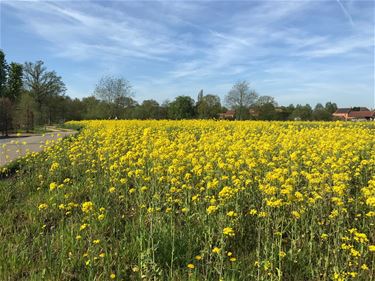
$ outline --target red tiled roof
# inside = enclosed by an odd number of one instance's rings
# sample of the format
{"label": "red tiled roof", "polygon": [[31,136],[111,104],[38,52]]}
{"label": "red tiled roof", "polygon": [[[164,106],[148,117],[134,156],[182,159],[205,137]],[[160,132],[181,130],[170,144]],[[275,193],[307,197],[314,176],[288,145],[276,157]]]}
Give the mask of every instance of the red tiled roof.
{"label": "red tiled roof", "polygon": [[368,118],[373,117],[375,116],[375,112],[374,111],[370,111],[366,110],[368,111],[350,111],[348,115],[349,119],[350,117],[355,118]]}

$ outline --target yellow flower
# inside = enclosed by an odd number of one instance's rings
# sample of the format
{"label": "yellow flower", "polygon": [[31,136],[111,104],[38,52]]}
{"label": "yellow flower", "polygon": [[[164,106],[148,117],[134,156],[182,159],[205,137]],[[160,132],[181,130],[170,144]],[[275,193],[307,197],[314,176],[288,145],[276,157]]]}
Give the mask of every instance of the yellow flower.
{"label": "yellow flower", "polygon": [[131,188],[130,190],[129,188],[129,192],[130,194],[135,193],[136,189],[135,188]]}
{"label": "yellow flower", "polygon": [[234,236],[235,234],[234,230],[230,227],[227,227],[223,229],[223,234],[229,236]]}
{"label": "yellow flower", "polygon": [[258,217],[263,218],[263,217],[267,217],[268,215],[268,213],[263,211],[261,212],[259,212]]}
{"label": "yellow flower", "polygon": [[60,165],[58,164],[60,163],[54,162],[53,162],[50,168],[50,172],[52,172],[58,169]]}
{"label": "yellow flower", "polygon": [[94,240],[93,239],[93,244],[99,244],[100,242],[100,240],[98,239]]}
{"label": "yellow flower", "polygon": [[110,279],[115,279],[116,277],[117,276],[113,273],[110,274]]}
{"label": "yellow flower", "polygon": [[134,266],[132,269],[133,272],[139,272],[139,267],[138,266]]}
{"label": "yellow flower", "polygon": [[217,254],[220,253],[220,248],[216,247],[215,246],[212,250],[212,252]]}
{"label": "yellow flower", "polygon": [[77,235],[76,238],[76,240],[78,240],[82,239],[82,236],[81,235]]}
{"label": "yellow flower", "polygon": [[237,215],[238,214],[233,211],[229,211],[228,213],[227,211],[227,216],[230,217],[236,217]]}
{"label": "yellow flower", "polygon": [[81,225],[80,228],[81,231],[85,229],[89,226],[89,225],[85,223]]}
{"label": "yellow flower", "polygon": [[104,258],[105,257],[105,253],[101,253],[100,252],[99,257]]}
{"label": "yellow flower", "polygon": [[292,216],[297,219],[299,219],[301,217],[300,213],[296,211],[292,211]]}
{"label": "yellow flower", "polygon": [[48,207],[48,205],[44,203],[40,204],[38,207],[39,211],[44,210],[46,210]]}
{"label": "yellow flower", "polygon": [[84,213],[88,213],[93,210],[94,205],[91,201],[87,201],[87,202],[82,203],[82,205],[81,209]]}
{"label": "yellow flower", "polygon": [[231,262],[235,262],[237,259],[235,257],[231,257],[230,260]]}
{"label": "yellow flower", "polygon": [[105,216],[104,214],[100,214],[98,217],[99,222],[100,221],[104,220]]}
{"label": "yellow flower", "polygon": [[110,193],[114,193],[116,190],[116,188],[114,187],[110,187],[108,191]]}
{"label": "yellow flower", "polygon": [[362,270],[369,270],[368,266],[365,264],[364,263],[361,267]]}
{"label": "yellow flower", "polygon": [[199,261],[200,260],[202,259],[202,256],[198,255],[194,257],[196,258],[195,259]]}
{"label": "yellow flower", "polygon": [[194,264],[189,263],[187,266],[189,269],[194,269],[195,268]]}
{"label": "yellow flower", "polygon": [[286,256],[286,253],[284,251],[280,251],[279,254],[280,257],[282,258]]}
{"label": "yellow flower", "polygon": [[50,183],[49,188],[51,191],[57,188],[57,184],[55,182],[51,182],[53,183]]}
{"label": "yellow flower", "polygon": [[327,240],[328,236],[327,234],[323,233],[321,236],[322,241],[323,240]]}
{"label": "yellow flower", "polygon": [[217,206],[209,206],[206,210],[208,214],[211,214],[215,212],[218,208]]}
{"label": "yellow flower", "polygon": [[368,247],[370,252],[375,252],[375,245],[369,245],[369,247]]}
{"label": "yellow flower", "polygon": [[351,247],[350,252],[353,257],[359,257],[360,256],[360,252],[352,248]]}

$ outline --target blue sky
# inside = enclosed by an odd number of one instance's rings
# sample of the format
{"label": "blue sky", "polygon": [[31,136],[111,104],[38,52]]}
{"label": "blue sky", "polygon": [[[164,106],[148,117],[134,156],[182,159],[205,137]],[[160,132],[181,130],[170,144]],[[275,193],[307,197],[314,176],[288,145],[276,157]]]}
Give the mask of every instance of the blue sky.
{"label": "blue sky", "polygon": [[123,76],[134,86],[136,100],[155,99],[160,102],[181,95],[191,95],[194,99],[201,88],[207,94],[217,94],[223,99],[234,83],[246,79],[260,95],[272,95],[281,105],[334,101],[340,106],[357,105],[375,107],[374,96],[374,1],[351,0],[303,1],[129,1],[15,1],[1,0],[1,37],[0,48],[5,51],[7,60],[19,62],[43,60],[48,68],[60,74],[67,87],[67,94],[72,97],[82,97],[91,95],[98,80],[104,75]]}

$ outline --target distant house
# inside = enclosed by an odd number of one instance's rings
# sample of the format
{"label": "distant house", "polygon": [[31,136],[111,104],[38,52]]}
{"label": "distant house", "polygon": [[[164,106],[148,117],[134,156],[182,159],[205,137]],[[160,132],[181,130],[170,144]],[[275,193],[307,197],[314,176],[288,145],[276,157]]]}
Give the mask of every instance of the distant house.
{"label": "distant house", "polygon": [[335,119],[349,121],[359,121],[364,120],[362,121],[369,120],[367,121],[374,120],[375,120],[375,111],[370,111],[368,108],[364,107],[353,107],[351,108],[340,108],[338,109],[332,114]]}
{"label": "distant house", "polygon": [[219,113],[219,119],[234,120],[235,118],[235,111],[233,110],[228,110],[228,111],[223,113]]}
{"label": "distant house", "polygon": [[348,118],[348,116],[351,110],[351,108],[339,108],[332,114],[334,118],[338,119],[347,120]]}

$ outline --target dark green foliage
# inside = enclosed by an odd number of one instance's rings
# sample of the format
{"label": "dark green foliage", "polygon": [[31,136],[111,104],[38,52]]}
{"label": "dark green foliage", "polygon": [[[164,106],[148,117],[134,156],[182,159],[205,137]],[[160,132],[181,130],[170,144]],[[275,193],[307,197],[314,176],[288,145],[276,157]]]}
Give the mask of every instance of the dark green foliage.
{"label": "dark green foliage", "polygon": [[196,106],[197,108],[197,117],[203,119],[208,119],[217,118],[222,109],[220,99],[218,96],[214,95],[207,95],[203,96],[203,92],[202,91],[202,96],[198,96],[198,101]]}
{"label": "dark green foliage", "polygon": [[8,66],[6,61],[4,52],[0,49],[0,97],[4,97],[6,92],[6,86],[7,78]]}
{"label": "dark green foliage", "polygon": [[174,101],[169,104],[168,111],[168,118],[173,119],[178,119],[176,120],[183,119],[191,119],[195,117],[194,101],[191,97],[187,96],[178,96]]}
{"label": "dark green foliage", "polygon": [[290,116],[290,119],[293,120],[304,120],[302,121],[311,120],[312,118],[312,109],[310,105],[308,104],[304,105],[297,104],[296,108],[295,108]]}
{"label": "dark green foliage", "polygon": [[16,63],[12,62],[9,66],[8,78],[7,85],[7,95],[9,99],[13,102],[14,102],[20,98],[22,92],[23,82],[22,77],[23,79],[23,68],[21,64]]}

